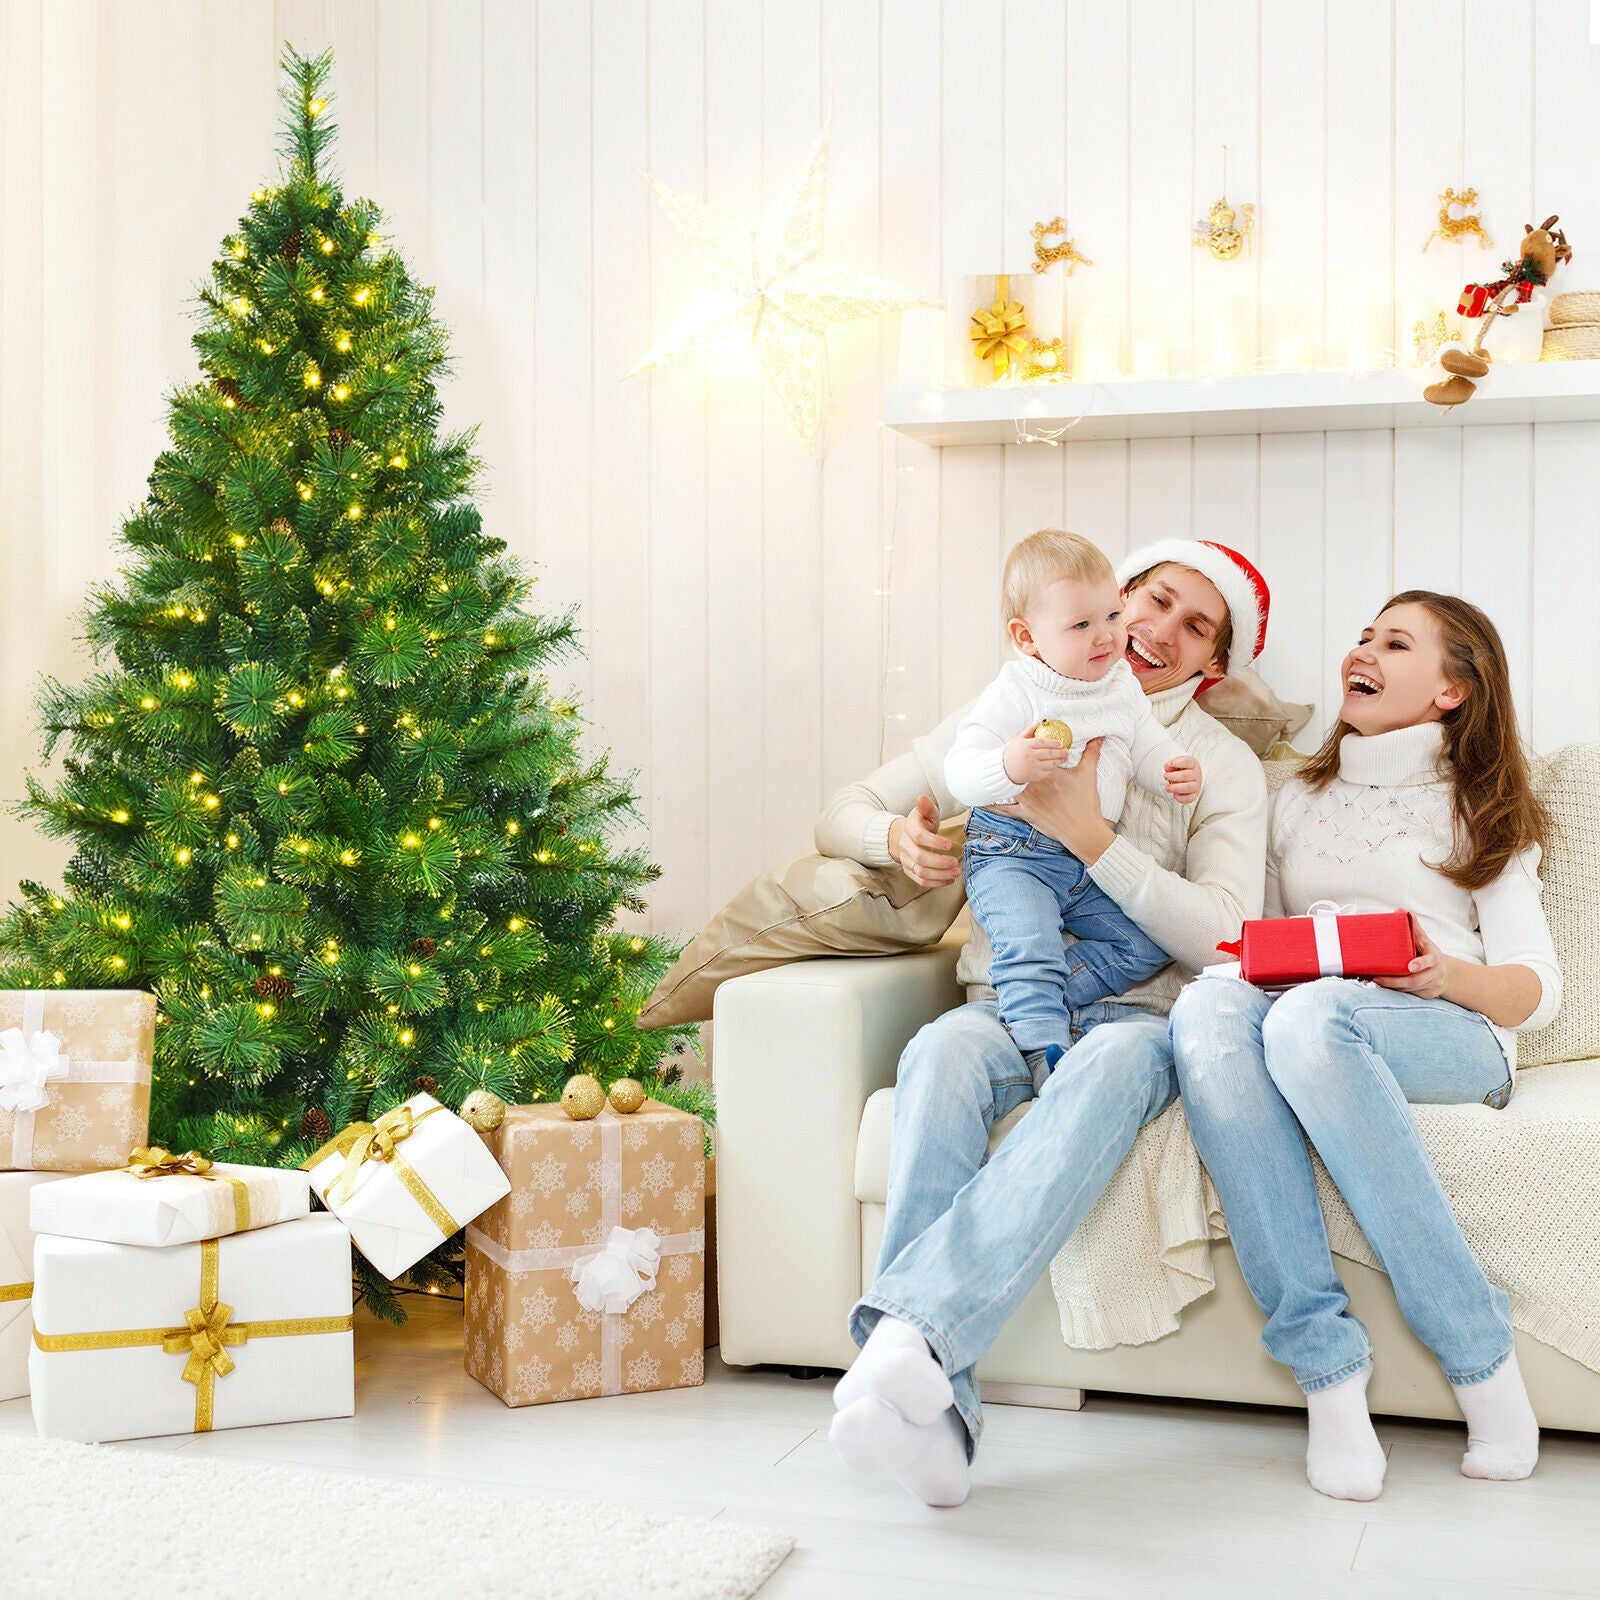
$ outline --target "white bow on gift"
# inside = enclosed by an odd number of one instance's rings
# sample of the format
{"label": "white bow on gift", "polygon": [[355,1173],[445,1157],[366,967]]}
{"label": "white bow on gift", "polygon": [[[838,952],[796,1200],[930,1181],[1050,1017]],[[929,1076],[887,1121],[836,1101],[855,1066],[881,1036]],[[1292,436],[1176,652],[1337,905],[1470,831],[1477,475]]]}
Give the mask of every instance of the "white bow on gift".
{"label": "white bow on gift", "polygon": [[613,1228],[609,1240],[599,1253],[582,1258],[572,1266],[571,1275],[577,1299],[586,1309],[614,1314],[625,1312],[639,1295],[655,1286],[659,1260],[659,1237],[651,1228],[627,1229],[619,1226]]}
{"label": "white bow on gift", "polygon": [[0,1110],[26,1112],[41,1109],[47,1102],[46,1083],[66,1077],[68,1063],[61,1058],[61,1041],[50,1032],[37,1032],[28,1040],[17,1027],[0,1032]]}

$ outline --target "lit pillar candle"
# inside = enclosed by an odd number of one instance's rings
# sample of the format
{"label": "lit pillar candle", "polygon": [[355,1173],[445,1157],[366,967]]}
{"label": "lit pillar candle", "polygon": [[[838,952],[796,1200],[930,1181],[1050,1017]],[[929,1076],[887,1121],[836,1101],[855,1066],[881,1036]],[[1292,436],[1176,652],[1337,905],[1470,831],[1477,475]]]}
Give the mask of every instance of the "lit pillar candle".
{"label": "lit pillar candle", "polygon": [[945,311],[937,307],[917,307],[905,310],[900,314],[898,386],[902,391],[923,392],[942,388],[945,377]]}
{"label": "lit pillar candle", "polygon": [[1133,348],[1133,363],[1132,376],[1137,379],[1153,380],[1166,379],[1170,374],[1166,342],[1157,336],[1136,341]]}
{"label": "lit pillar candle", "polygon": [[1070,355],[1073,377],[1093,381],[1111,379],[1121,376],[1121,324],[1113,313],[1104,309],[1094,309],[1085,312],[1079,317]]}
{"label": "lit pillar candle", "polygon": [[1210,302],[1208,352],[1210,372],[1217,375],[1243,372],[1249,369],[1254,356],[1252,306],[1248,296],[1236,292],[1216,295]]}

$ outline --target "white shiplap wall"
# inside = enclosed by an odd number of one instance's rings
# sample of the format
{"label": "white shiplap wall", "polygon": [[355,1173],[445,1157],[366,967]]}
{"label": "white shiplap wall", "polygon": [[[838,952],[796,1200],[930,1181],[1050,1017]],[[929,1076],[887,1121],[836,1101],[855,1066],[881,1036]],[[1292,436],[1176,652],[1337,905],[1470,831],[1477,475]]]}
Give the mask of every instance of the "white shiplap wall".
{"label": "white shiplap wall", "polygon": [[[556,0],[2,0],[4,158],[0,168],[0,572],[12,625],[0,631],[0,739],[7,796],[37,753],[28,686],[36,671],[81,672],[72,635],[84,588],[116,569],[115,530],[163,442],[162,389],[194,371],[182,304],[251,187],[270,171],[278,42],[336,47],[341,159],[350,189],[377,197],[455,336],[450,423],[482,422],[488,524],[539,569],[546,603],[581,605],[590,653],[573,674],[595,733],[639,779],[662,878],[652,920],[690,929],[752,873],[808,848],[812,818],[828,790],[876,764],[883,716],[890,753],[981,685],[997,664],[997,575],[1008,544],[1040,524],[1066,521],[1114,554],[1164,534],[1222,538],[1259,557],[1276,592],[1267,673],[1286,697],[1323,702],[1344,644],[1392,586],[1456,588],[1489,607],[1505,633],[1528,731],[1542,749],[1600,732],[1600,424],[924,450],[875,425],[898,347],[892,321],[835,331],[830,448],[819,466],[805,454],[751,367],[728,358],[630,383],[622,375],[700,289],[696,268],[638,180],[643,169],[753,222],[793,173],[829,112],[834,125],[829,252],[937,295],[955,274],[1022,264],[1030,222],[1062,210],[1095,266],[1073,279],[1073,308],[1110,307],[1133,339],[1161,336],[1181,366],[1219,292],[1249,292],[1265,350],[1290,326],[1340,356],[1349,305],[1374,296],[1447,300],[1504,253],[1422,246],[1444,184],[1476,183],[1499,246],[1558,209],[1578,254],[1558,288],[1600,285],[1600,66],[1584,0]],[[1261,219],[1245,259],[1223,266],[1189,245],[1190,226],[1216,196],[1226,142],[1234,199],[1256,201]],[[64,852],[9,822],[0,836],[0,882],[56,870]],[[887,697],[880,701],[880,557],[895,542]]]}

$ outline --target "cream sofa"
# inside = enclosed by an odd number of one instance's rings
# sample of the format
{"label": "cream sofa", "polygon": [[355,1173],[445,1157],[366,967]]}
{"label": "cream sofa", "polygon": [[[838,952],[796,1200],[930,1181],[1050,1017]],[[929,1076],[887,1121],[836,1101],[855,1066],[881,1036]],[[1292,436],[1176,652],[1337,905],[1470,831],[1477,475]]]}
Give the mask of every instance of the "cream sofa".
{"label": "cream sofa", "polygon": [[[883,1228],[894,1078],[901,1050],[918,1028],[964,998],[953,977],[960,936],[953,932],[940,946],[898,957],[830,958],[800,962],[734,978],[717,991],[714,1019],[721,1355],[730,1364],[844,1368],[856,1353],[845,1327],[848,1308],[869,1283]],[[1179,1330],[1149,1343],[1088,1352],[1065,1346],[1047,1273],[1033,1286],[978,1369],[986,1399],[1076,1408],[1092,1390],[1293,1406],[1304,1400],[1286,1370],[1269,1360],[1260,1345],[1261,1320],[1225,1238],[1212,1243],[1217,1288],[1183,1310]],[[1454,1419],[1460,1417],[1436,1363],[1402,1321],[1386,1276],[1374,1269],[1336,1257],[1355,1312],[1371,1330],[1377,1357],[1369,1398],[1376,1413]],[[1543,1426],[1600,1433],[1600,1373],[1519,1332],[1518,1357]],[[1531,1111],[1571,1124],[1562,1089],[1572,1074],[1535,1068],[1520,1073],[1516,1095]],[[1562,951],[1569,1005],[1578,1001],[1577,985],[1600,986],[1600,964],[1589,960],[1594,939],[1585,895],[1583,925]],[[1576,836],[1594,863],[1566,863],[1567,882],[1600,883],[1600,802],[1587,767],[1579,774],[1595,814]],[[993,1129],[991,1150],[1029,1110],[1026,1105]],[[1600,1250],[1600,1208],[1579,1233]],[[1593,1127],[1596,1169],[1600,1169],[1599,1117]],[[1580,949],[1584,959],[1576,972],[1567,957]]]}

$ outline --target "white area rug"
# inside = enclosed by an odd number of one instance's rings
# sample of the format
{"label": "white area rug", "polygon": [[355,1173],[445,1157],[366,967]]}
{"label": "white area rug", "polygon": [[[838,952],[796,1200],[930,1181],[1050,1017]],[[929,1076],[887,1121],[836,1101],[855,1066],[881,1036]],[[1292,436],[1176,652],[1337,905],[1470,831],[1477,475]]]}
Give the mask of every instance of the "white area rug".
{"label": "white area rug", "polygon": [[405,1480],[332,1476],[295,1469],[14,1437],[0,1437],[0,1514],[4,1527],[0,1589],[7,1597],[201,1593],[236,1600],[283,1600],[306,1594],[360,1594],[395,1600],[446,1594],[469,1600],[741,1600],[753,1594],[795,1545],[791,1536],[714,1522],[658,1516],[604,1503],[568,1503]]}

